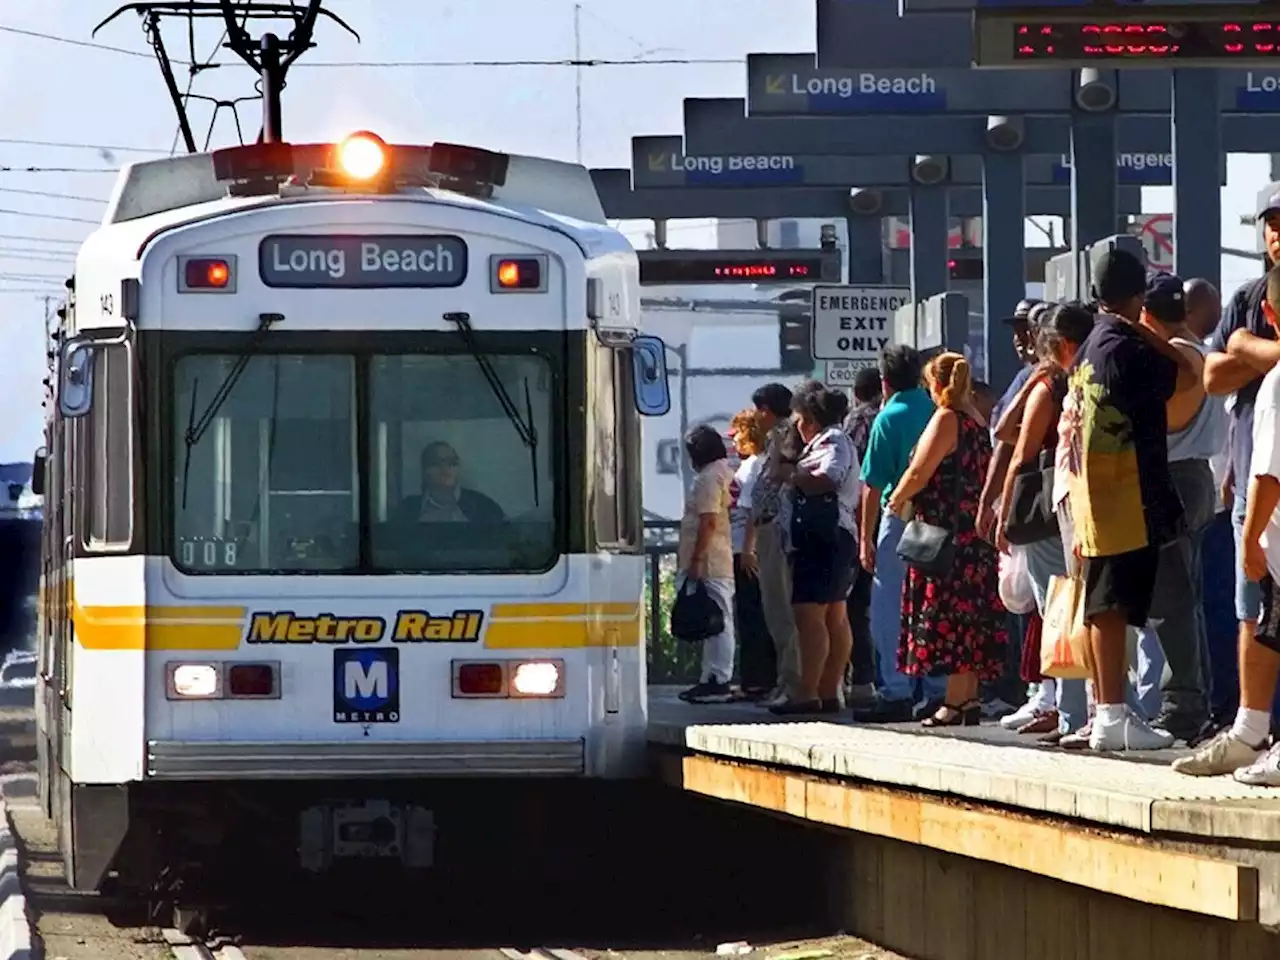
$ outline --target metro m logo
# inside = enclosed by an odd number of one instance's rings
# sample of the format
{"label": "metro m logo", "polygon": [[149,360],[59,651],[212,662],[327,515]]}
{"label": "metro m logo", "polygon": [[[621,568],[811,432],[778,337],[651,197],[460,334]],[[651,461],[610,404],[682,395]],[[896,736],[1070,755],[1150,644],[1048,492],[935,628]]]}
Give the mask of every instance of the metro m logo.
{"label": "metro m logo", "polygon": [[344,697],[349,701],[374,698],[386,700],[389,690],[389,674],[387,661],[382,660],[366,665],[356,660],[348,660],[345,665]]}
{"label": "metro m logo", "polygon": [[398,723],[400,710],[399,689],[399,650],[387,647],[340,648],[334,651],[334,667],[333,706],[335,723]]}

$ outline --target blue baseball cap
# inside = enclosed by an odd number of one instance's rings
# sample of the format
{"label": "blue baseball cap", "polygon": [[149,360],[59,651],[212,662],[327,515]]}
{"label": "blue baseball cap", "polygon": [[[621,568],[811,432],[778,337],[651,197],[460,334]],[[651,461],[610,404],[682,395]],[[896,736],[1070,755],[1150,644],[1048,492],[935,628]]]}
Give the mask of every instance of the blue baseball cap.
{"label": "blue baseball cap", "polygon": [[1184,284],[1180,277],[1162,272],[1153,274],[1149,279],[1144,297],[1144,309],[1154,318],[1164,324],[1175,325],[1185,321],[1185,299]]}

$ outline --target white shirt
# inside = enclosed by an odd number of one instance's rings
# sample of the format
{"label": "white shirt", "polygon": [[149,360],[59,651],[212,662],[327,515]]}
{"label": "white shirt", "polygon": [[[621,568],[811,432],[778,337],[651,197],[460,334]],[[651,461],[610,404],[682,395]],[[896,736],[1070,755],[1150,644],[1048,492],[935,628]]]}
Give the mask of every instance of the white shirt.
{"label": "white shirt", "polygon": [[752,494],[763,469],[765,459],[762,455],[756,454],[743,460],[734,474],[731,491],[735,496],[730,505],[731,536],[733,553],[738,554],[743,551],[747,526],[753,505]]}
{"label": "white shirt", "polygon": [[805,447],[799,460],[798,469],[806,473],[827,478],[835,484],[838,496],[839,514],[839,524],[849,532],[856,534],[856,512],[861,489],[861,470],[858,456],[850,437],[839,427],[830,427],[817,434]]}
{"label": "white shirt", "polygon": [[[1236,478],[1237,485],[1258,476],[1265,475],[1280,479],[1280,365],[1267,372],[1260,386],[1255,403],[1253,426],[1253,449],[1249,479]],[[1280,507],[1269,520],[1260,539],[1267,560],[1268,571],[1274,580],[1280,581]]]}

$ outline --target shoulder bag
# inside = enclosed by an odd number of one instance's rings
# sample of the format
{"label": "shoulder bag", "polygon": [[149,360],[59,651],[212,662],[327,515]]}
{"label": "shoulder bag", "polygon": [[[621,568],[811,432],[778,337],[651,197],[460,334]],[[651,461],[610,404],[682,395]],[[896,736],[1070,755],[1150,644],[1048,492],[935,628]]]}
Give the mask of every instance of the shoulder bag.
{"label": "shoulder bag", "polygon": [[1035,463],[1023,465],[1015,476],[1011,492],[1011,500],[1004,530],[1005,537],[1011,545],[1023,546],[1049,539],[1059,534],[1058,519],[1052,503],[1056,449],[1042,449]]}
{"label": "shoulder bag", "polygon": [[962,431],[957,434],[956,448],[953,454],[954,494],[953,518],[950,529],[925,522],[917,518],[907,522],[897,548],[897,554],[907,566],[929,577],[944,577],[953,567],[955,551],[955,534],[960,521],[961,481],[960,454],[963,437]]}

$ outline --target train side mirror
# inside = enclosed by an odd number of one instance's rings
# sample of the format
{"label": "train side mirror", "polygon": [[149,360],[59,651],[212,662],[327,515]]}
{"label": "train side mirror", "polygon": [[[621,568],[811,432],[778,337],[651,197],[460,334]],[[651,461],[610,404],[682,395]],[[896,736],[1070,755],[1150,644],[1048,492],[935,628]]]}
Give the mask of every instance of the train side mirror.
{"label": "train side mirror", "polygon": [[65,418],[76,418],[84,415],[91,409],[93,393],[93,375],[95,348],[93,343],[73,340],[66,343],[62,351],[60,361],[58,401],[60,412]]}
{"label": "train side mirror", "polygon": [[41,446],[35,453],[33,457],[33,472],[30,486],[33,493],[38,496],[43,496],[45,492],[45,473],[47,465],[47,449]]}
{"label": "train side mirror", "polygon": [[634,400],[637,411],[643,416],[663,416],[669,412],[671,404],[668,376],[665,360],[666,346],[660,337],[640,335],[634,338],[630,345],[634,367]]}

